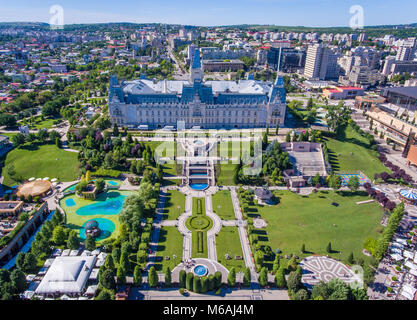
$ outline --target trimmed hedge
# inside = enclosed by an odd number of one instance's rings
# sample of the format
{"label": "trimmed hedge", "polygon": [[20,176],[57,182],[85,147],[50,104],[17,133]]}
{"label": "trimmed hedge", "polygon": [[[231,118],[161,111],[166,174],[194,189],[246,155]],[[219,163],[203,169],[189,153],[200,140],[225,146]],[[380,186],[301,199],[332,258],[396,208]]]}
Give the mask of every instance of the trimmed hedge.
{"label": "trimmed hedge", "polygon": [[204,238],[203,233],[202,231],[197,231],[197,236],[198,246],[197,250],[198,248],[198,253],[203,253],[204,250],[203,239]]}

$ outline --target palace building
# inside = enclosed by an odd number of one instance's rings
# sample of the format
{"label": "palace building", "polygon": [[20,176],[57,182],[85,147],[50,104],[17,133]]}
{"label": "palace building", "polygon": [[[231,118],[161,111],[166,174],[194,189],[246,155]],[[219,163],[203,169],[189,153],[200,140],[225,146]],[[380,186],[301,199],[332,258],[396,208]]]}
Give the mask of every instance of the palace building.
{"label": "palace building", "polygon": [[275,83],[258,81],[253,79],[234,81],[203,81],[203,71],[201,65],[199,49],[195,49],[194,57],[190,69],[190,81],[171,81],[167,80],[157,81],[146,79],[119,82],[115,76],[111,76],[109,95],[109,110],[111,121],[121,126],[147,126],[154,129],[170,126],[176,127],[178,121],[184,121],[186,128],[199,127],[203,129],[215,129],[250,128],[280,125],[284,124],[286,105],[286,94],[282,77],[277,77]]}

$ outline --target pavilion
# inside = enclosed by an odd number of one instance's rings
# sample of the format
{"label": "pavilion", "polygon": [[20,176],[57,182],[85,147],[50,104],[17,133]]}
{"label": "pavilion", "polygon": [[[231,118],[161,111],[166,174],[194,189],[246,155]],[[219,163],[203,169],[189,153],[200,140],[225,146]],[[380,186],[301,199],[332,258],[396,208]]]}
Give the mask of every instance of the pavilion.
{"label": "pavilion", "polygon": [[96,256],[69,256],[63,257],[62,256],[56,258],[48,270],[46,274],[35,291],[36,294],[45,295],[60,296],[64,294],[73,296],[82,294],[85,288],[91,272],[96,261]]}

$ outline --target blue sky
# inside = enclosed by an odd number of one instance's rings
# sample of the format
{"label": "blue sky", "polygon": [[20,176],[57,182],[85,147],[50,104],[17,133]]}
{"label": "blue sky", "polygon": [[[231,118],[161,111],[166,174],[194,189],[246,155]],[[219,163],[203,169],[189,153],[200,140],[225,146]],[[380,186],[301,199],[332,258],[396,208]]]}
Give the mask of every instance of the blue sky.
{"label": "blue sky", "polygon": [[364,25],[371,25],[412,23],[417,22],[417,0],[411,0],[249,0],[128,0],[6,0],[0,0],[0,22],[21,21],[49,22],[50,18],[49,9],[52,5],[61,5],[64,9],[64,24],[79,23],[127,22],[153,22],[200,25],[204,26],[236,24],[268,24],[292,26],[348,26],[351,15],[348,11],[352,5],[361,5],[364,10]]}

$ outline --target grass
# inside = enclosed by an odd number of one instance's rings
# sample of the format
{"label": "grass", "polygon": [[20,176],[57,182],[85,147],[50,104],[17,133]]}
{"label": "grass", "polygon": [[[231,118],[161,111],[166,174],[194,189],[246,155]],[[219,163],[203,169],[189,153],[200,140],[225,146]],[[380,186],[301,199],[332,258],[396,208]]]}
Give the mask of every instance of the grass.
{"label": "grass", "polygon": [[[206,216],[205,202],[205,198],[193,198],[192,212],[192,216],[186,221],[186,227],[192,231],[192,258],[208,258],[207,243],[207,230],[210,230],[213,224],[212,220]],[[200,230],[192,227],[191,222],[193,218],[197,218],[199,217],[203,217],[209,221],[209,224],[204,224],[204,229]],[[198,234],[197,236],[198,231],[203,231],[203,248],[202,252],[199,252],[198,243]],[[201,213],[199,214],[197,210],[198,201],[201,201]]]}
{"label": "grass", "polygon": [[[378,231],[381,227],[380,222],[383,212],[376,202],[359,205],[355,202],[370,199],[366,195],[359,193],[322,191],[308,196],[301,196],[288,191],[276,191],[281,203],[271,206],[252,206],[250,216],[259,214],[268,224],[265,229],[255,229],[255,234],[259,235],[259,244],[270,245],[273,251],[278,248],[285,254],[296,254],[303,257],[313,254],[320,254],[327,255],[326,246],[330,241],[334,250],[330,255],[335,258],[346,261],[349,254],[353,252],[355,258],[361,257],[367,259],[362,253],[364,241],[368,236],[378,238]],[[304,255],[300,253],[302,244],[304,243],[307,251]]]}
{"label": "grass", "polygon": [[220,167],[221,172],[217,179],[217,185],[227,186],[234,185],[235,185],[234,180],[234,173],[235,169],[237,166],[237,164],[221,164]]}
{"label": "grass", "polygon": [[[172,271],[175,266],[180,263],[182,259],[183,247],[183,236],[176,227],[162,227],[160,231],[160,236],[156,255],[157,257],[155,265],[156,270],[162,272],[169,266]],[[176,259],[173,259],[173,255],[176,255]],[[169,257],[169,260],[165,260],[165,257]]]}
{"label": "grass", "polygon": [[[93,211],[91,215],[79,215],[76,213],[77,209],[94,203],[103,202],[107,199],[107,195],[110,193],[113,195],[119,194],[127,196],[131,195],[135,192],[129,191],[115,191],[113,190],[108,193],[103,193],[99,194],[96,200],[90,200],[84,199],[79,197],[74,194],[66,196],[60,200],[60,204],[61,208],[65,211],[66,215],[66,224],[70,229],[79,230],[86,221],[97,218],[102,218],[107,219],[111,221],[115,224],[115,229],[110,237],[105,240],[112,238],[115,239],[119,233],[119,229],[120,225],[119,220],[119,215],[117,214],[112,215],[106,214],[94,214],[97,213]],[[66,205],[66,199],[73,199],[76,204],[75,206],[70,206]]]}
{"label": "grass", "polygon": [[169,190],[167,193],[165,203],[163,218],[165,220],[176,220],[185,210],[185,195],[182,193],[176,190]]}
{"label": "grass", "polygon": [[221,219],[226,220],[233,220],[236,218],[235,217],[232,200],[231,196],[230,191],[226,190],[221,190],[212,196],[213,205],[213,209],[214,211]]}
{"label": "grass", "polygon": [[[238,227],[222,227],[220,232],[216,236],[216,240],[217,256],[218,262],[230,270],[234,266],[237,272],[245,270],[245,263],[243,259],[243,254],[242,250],[238,231]],[[227,253],[232,259],[228,260],[224,257]],[[242,257],[242,260],[237,260],[233,259],[237,256]]]}
{"label": "grass", "polygon": [[56,178],[60,181],[72,181],[76,179],[78,175],[78,161],[76,153],[65,151],[53,145],[33,145],[31,146],[25,145],[19,148],[11,150],[6,156],[5,162],[5,166],[12,163],[17,173],[12,178],[3,168],[2,173],[4,177],[3,185],[10,186],[16,184],[20,180],[28,179],[32,177],[41,178],[47,177]]}
{"label": "grass", "polygon": [[375,173],[380,173],[384,171],[390,171],[378,160],[378,153],[370,148],[368,140],[354,131],[352,127],[347,126],[345,130],[338,134],[336,138],[325,137],[324,139],[327,145],[329,153],[329,161],[334,171],[344,173],[357,173],[360,169],[368,178],[373,179]]}

